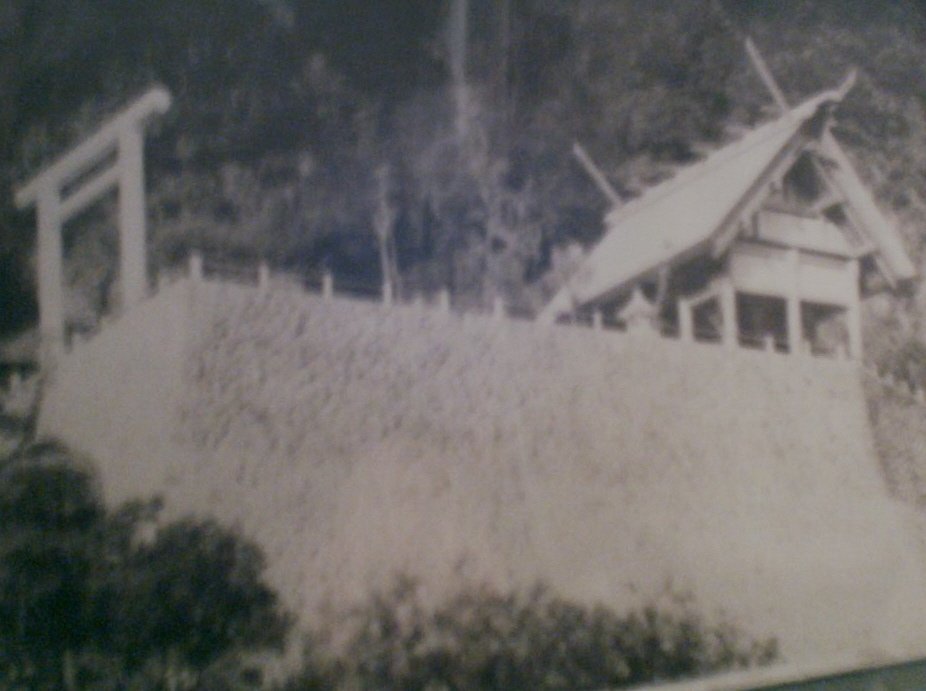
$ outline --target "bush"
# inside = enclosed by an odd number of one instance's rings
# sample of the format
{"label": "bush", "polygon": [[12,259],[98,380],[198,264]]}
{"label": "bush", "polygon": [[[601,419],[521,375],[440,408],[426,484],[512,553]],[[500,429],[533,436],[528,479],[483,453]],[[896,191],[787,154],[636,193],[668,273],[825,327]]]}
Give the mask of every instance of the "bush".
{"label": "bush", "polygon": [[149,542],[141,539],[141,527],[152,524],[160,508],[159,501],[135,502],[107,512],[90,465],[79,463],[66,448],[53,444],[39,444],[0,462],[0,685],[4,688],[193,688],[207,670],[216,678],[220,664],[233,670],[236,652],[281,645],[291,620],[279,610],[276,595],[260,580],[264,565],[261,550],[214,522],[188,520],[162,527]]}
{"label": "bush", "polygon": [[926,344],[914,338],[905,341],[882,359],[878,366],[879,373],[883,375],[890,375],[896,382],[904,384],[913,390],[926,388]]}
{"label": "bush", "polygon": [[442,607],[427,611],[417,600],[413,583],[404,579],[390,593],[377,595],[357,613],[358,627],[344,654],[325,670],[310,662],[302,676],[293,679],[285,689],[295,691],[335,686],[387,689],[560,689],[616,687],[676,679],[771,662],[778,656],[775,641],[751,641],[731,625],[708,625],[683,598],[674,597],[665,605],[652,605],[623,617],[604,607],[588,608],[562,599],[539,587],[526,594],[501,594],[485,588],[462,592]]}

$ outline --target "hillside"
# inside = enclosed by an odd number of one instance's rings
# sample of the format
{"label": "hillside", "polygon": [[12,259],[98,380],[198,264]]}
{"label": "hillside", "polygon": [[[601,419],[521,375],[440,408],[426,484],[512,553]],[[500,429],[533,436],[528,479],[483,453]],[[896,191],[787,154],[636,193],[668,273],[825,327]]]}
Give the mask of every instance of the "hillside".
{"label": "hillside", "polygon": [[[35,320],[32,218],[13,211],[8,189],[93,128],[104,115],[156,80],[175,94],[175,110],[148,139],[150,244],[153,263],[168,263],[194,246],[248,259],[261,255],[298,270],[328,266],[341,278],[380,284],[374,217],[392,218],[402,285],[410,292],[449,287],[460,300],[485,307],[495,294],[535,309],[563,277],[570,242],[587,246],[599,236],[606,201],[570,155],[574,140],[583,143],[617,190],[627,198],[768,115],[770,100],[745,55],[740,38],[751,34],[792,103],[839,82],[852,65],[859,68],[859,83],[840,112],[837,132],[882,202],[900,221],[910,250],[922,265],[924,158],[924,23],[920,3],[852,0],[619,2],[538,0],[469,1],[469,32],[457,43],[449,39],[452,0],[444,2],[369,2],[318,3],[301,0],[233,0],[225,3],[218,19],[211,5],[171,1],[131,14],[112,2],[13,0],[0,16],[4,55],[0,117],[0,331],[15,332]],[[105,205],[70,224],[67,248],[72,322],[89,327],[119,299],[110,208]],[[870,350],[871,360],[884,363],[906,342],[921,337],[922,290],[870,318],[872,334],[891,333]],[[460,138],[456,83],[461,64],[468,85],[468,136]]]}
{"label": "hillside", "polygon": [[433,601],[469,581],[527,588],[540,578],[569,598],[624,607],[672,589],[691,593],[709,616],[723,612],[754,635],[777,637],[787,660],[828,658],[879,659],[920,649],[919,624],[926,585],[911,516],[887,497],[875,457],[858,373],[850,363],[756,353],[515,321],[319,296],[182,280],[64,359],[43,404],[40,428],[98,459],[110,500],[163,490],[169,514],[204,511],[241,527],[267,549],[274,583],[299,612],[337,611],[402,573],[418,577]]}

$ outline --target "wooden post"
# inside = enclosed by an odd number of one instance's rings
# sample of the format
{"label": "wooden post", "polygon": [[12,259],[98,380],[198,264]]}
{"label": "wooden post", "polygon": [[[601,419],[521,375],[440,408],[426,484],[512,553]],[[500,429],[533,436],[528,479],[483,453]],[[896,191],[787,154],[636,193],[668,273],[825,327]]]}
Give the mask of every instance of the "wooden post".
{"label": "wooden post", "polygon": [[65,336],[63,282],[63,259],[61,233],[60,198],[58,190],[51,187],[45,187],[40,191],[37,202],[38,248],[38,281],[41,352],[40,358],[43,364],[52,365],[57,357],[63,349]]}
{"label": "wooden post", "polygon": [[438,295],[438,306],[440,311],[444,313],[450,313],[450,296],[448,288],[442,288]]}
{"label": "wooden post", "polygon": [[679,324],[679,335],[681,341],[690,342],[694,340],[693,311],[690,301],[683,297],[679,297],[677,301],[677,309]]}
{"label": "wooden post", "polygon": [[501,320],[505,315],[505,307],[503,299],[497,296],[493,300],[493,307],[492,314],[493,318],[497,320]]}
{"label": "wooden post", "polygon": [[143,158],[144,154],[144,143],[140,125],[131,122],[119,135],[118,143],[119,155],[119,231],[120,253],[120,278],[122,290],[122,308],[127,310],[141,302],[147,293],[146,239],[146,219]]}
{"label": "wooden post", "polygon": [[199,282],[203,280],[203,259],[201,253],[195,249],[189,256],[189,277],[195,282]]}
{"label": "wooden post", "polygon": [[788,348],[790,354],[800,354],[803,350],[803,340],[801,312],[801,304],[799,290],[800,273],[799,258],[799,251],[795,248],[788,248],[787,253],[787,261],[790,266],[788,292],[786,298],[786,313]]}
{"label": "wooden post", "polygon": [[728,277],[721,281],[719,291],[723,333],[722,340],[725,347],[730,348],[735,348],[738,344],[738,331],[735,290],[731,279]]}
{"label": "wooden post", "polygon": [[334,289],[333,276],[330,271],[326,270],[323,274],[322,279],[322,295],[325,300],[329,300],[333,297]]}
{"label": "wooden post", "polygon": [[267,262],[264,260],[259,263],[258,270],[258,288],[264,291],[269,288],[270,280],[270,270]]}
{"label": "wooden post", "polygon": [[383,283],[382,292],[382,296],[383,304],[388,307],[392,305],[394,300],[392,283],[388,281]]}

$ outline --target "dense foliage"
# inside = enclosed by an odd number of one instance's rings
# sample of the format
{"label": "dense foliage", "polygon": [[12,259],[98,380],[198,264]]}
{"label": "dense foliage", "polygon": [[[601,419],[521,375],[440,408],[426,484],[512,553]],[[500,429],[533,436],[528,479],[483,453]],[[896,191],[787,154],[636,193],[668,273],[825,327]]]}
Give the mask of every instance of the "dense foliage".
{"label": "dense foliage", "polygon": [[603,607],[591,608],[571,603],[540,588],[523,595],[503,594],[487,589],[466,590],[435,610],[421,605],[412,582],[402,579],[391,592],[374,596],[367,605],[356,612],[356,632],[342,657],[334,663],[312,658],[302,677],[294,678],[286,687],[286,691],[333,687],[395,689],[557,689],[616,688],[694,676],[772,662],[777,656],[775,641],[751,641],[733,626],[707,623],[685,599],[677,596],[623,616]]}
{"label": "dense foliage", "polygon": [[[447,38],[452,2],[261,0],[186,3],[173,0],[128,5],[115,0],[5,0],[0,6],[0,189],[0,304],[6,331],[35,318],[29,258],[33,240],[28,216],[12,212],[9,189],[148,83],[161,81],[175,94],[175,109],[149,139],[151,246],[156,263],[174,261],[193,245],[239,257],[262,255],[299,270],[328,265],[344,278],[379,283],[375,225],[385,222],[395,233],[401,283],[408,292],[449,286],[462,302],[484,303],[497,295],[535,307],[551,284],[544,277],[570,242],[588,243],[597,237],[605,201],[571,158],[572,141],[581,140],[623,195],[631,195],[729,136],[731,126],[753,123],[767,113],[769,98],[745,57],[740,39],[745,32],[753,36],[792,101],[836,83],[852,65],[860,67],[859,85],[840,112],[839,132],[883,202],[895,209],[919,260],[926,209],[920,193],[926,176],[926,106],[919,94],[926,91],[924,25],[918,3],[851,0],[654,1],[469,0],[469,40],[465,45],[467,97],[461,102],[452,77],[454,43]],[[116,243],[105,205],[72,223],[67,237],[68,279],[82,298],[71,304],[72,319],[90,319],[111,301]],[[915,316],[903,338],[922,332],[916,299],[896,308]]]}
{"label": "dense foliage", "polygon": [[279,609],[275,594],[260,580],[264,561],[258,549],[212,521],[185,520],[155,529],[157,502],[127,504],[114,511],[105,510],[92,470],[59,445],[38,443],[0,462],[0,685],[4,688],[191,688],[213,666],[234,667],[234,653],[281,645],[290,620]]}

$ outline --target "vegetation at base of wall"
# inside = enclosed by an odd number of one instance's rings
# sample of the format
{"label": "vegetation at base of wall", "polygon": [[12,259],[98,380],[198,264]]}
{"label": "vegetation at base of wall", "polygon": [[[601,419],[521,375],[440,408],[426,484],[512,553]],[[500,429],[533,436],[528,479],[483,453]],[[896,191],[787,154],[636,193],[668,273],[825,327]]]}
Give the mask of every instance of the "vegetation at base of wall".
{"label": "vegetation at base of wall", "polygon": [[428,689],[539,689],[616,688],[651,682],[665,681],[770,663],[778,657],[775,639],[755,641],[730,624],[709,624],[695,610],[690,600],[676,595],[623,616],[605,607],[588,607],[565,600],[540,587],[523,594],[501,593],[485,588],[464,591],[440,607],[430,609],[421,604],[412,580],[401,579],[390,592],[374,595],[365,606],[354,612],[354,633],[343,654],[333,660],[311,655],[302,673],[285,684],[282,691],[304,691],[327,688]]}
{"label": "vegetation at base of wall", "polygon": [[126,504],[113,510],[106,510],[92,468],[56,443],[36,443],[0,461],[0,688],[58,689],[193,688],[205,680],[240,669],[242,652],[282,645],[291,620],[280,608],[276,594],[260,579],[265,562],[259,549],[213,521],[189,519],[158,527],[155,522],[160,506],[156,500]]}
{"label": "vegetation at base of wall", "polygon": [[[256,689],[266,685],[258,663],[251,664],[253,653],[281,648],[292,621],[280,608],[276,594],[261,580],[263,561],[260,549],[212,521],[186,520],[157,527],[158,500],[133,502],[107,511],[91,466],[57,443],[34,443],[0,461],[0,688],[61,689]],[[282,686],[287,691],[328,688],[464,689],[523,688],[551,689],[625,685],[692,676],[770,662],[778,656],[775,641],[753,641],[730,625],[707,624],[684,598],[673,598],[626,615],[571,603],[540,587],[526,593],[501,593],[485,588],[466,590],[437,608],[424,607],[412,580],[406,578],[351,612],[346,624],[347,642],[336,656],[313,646],[302,670]]]}

